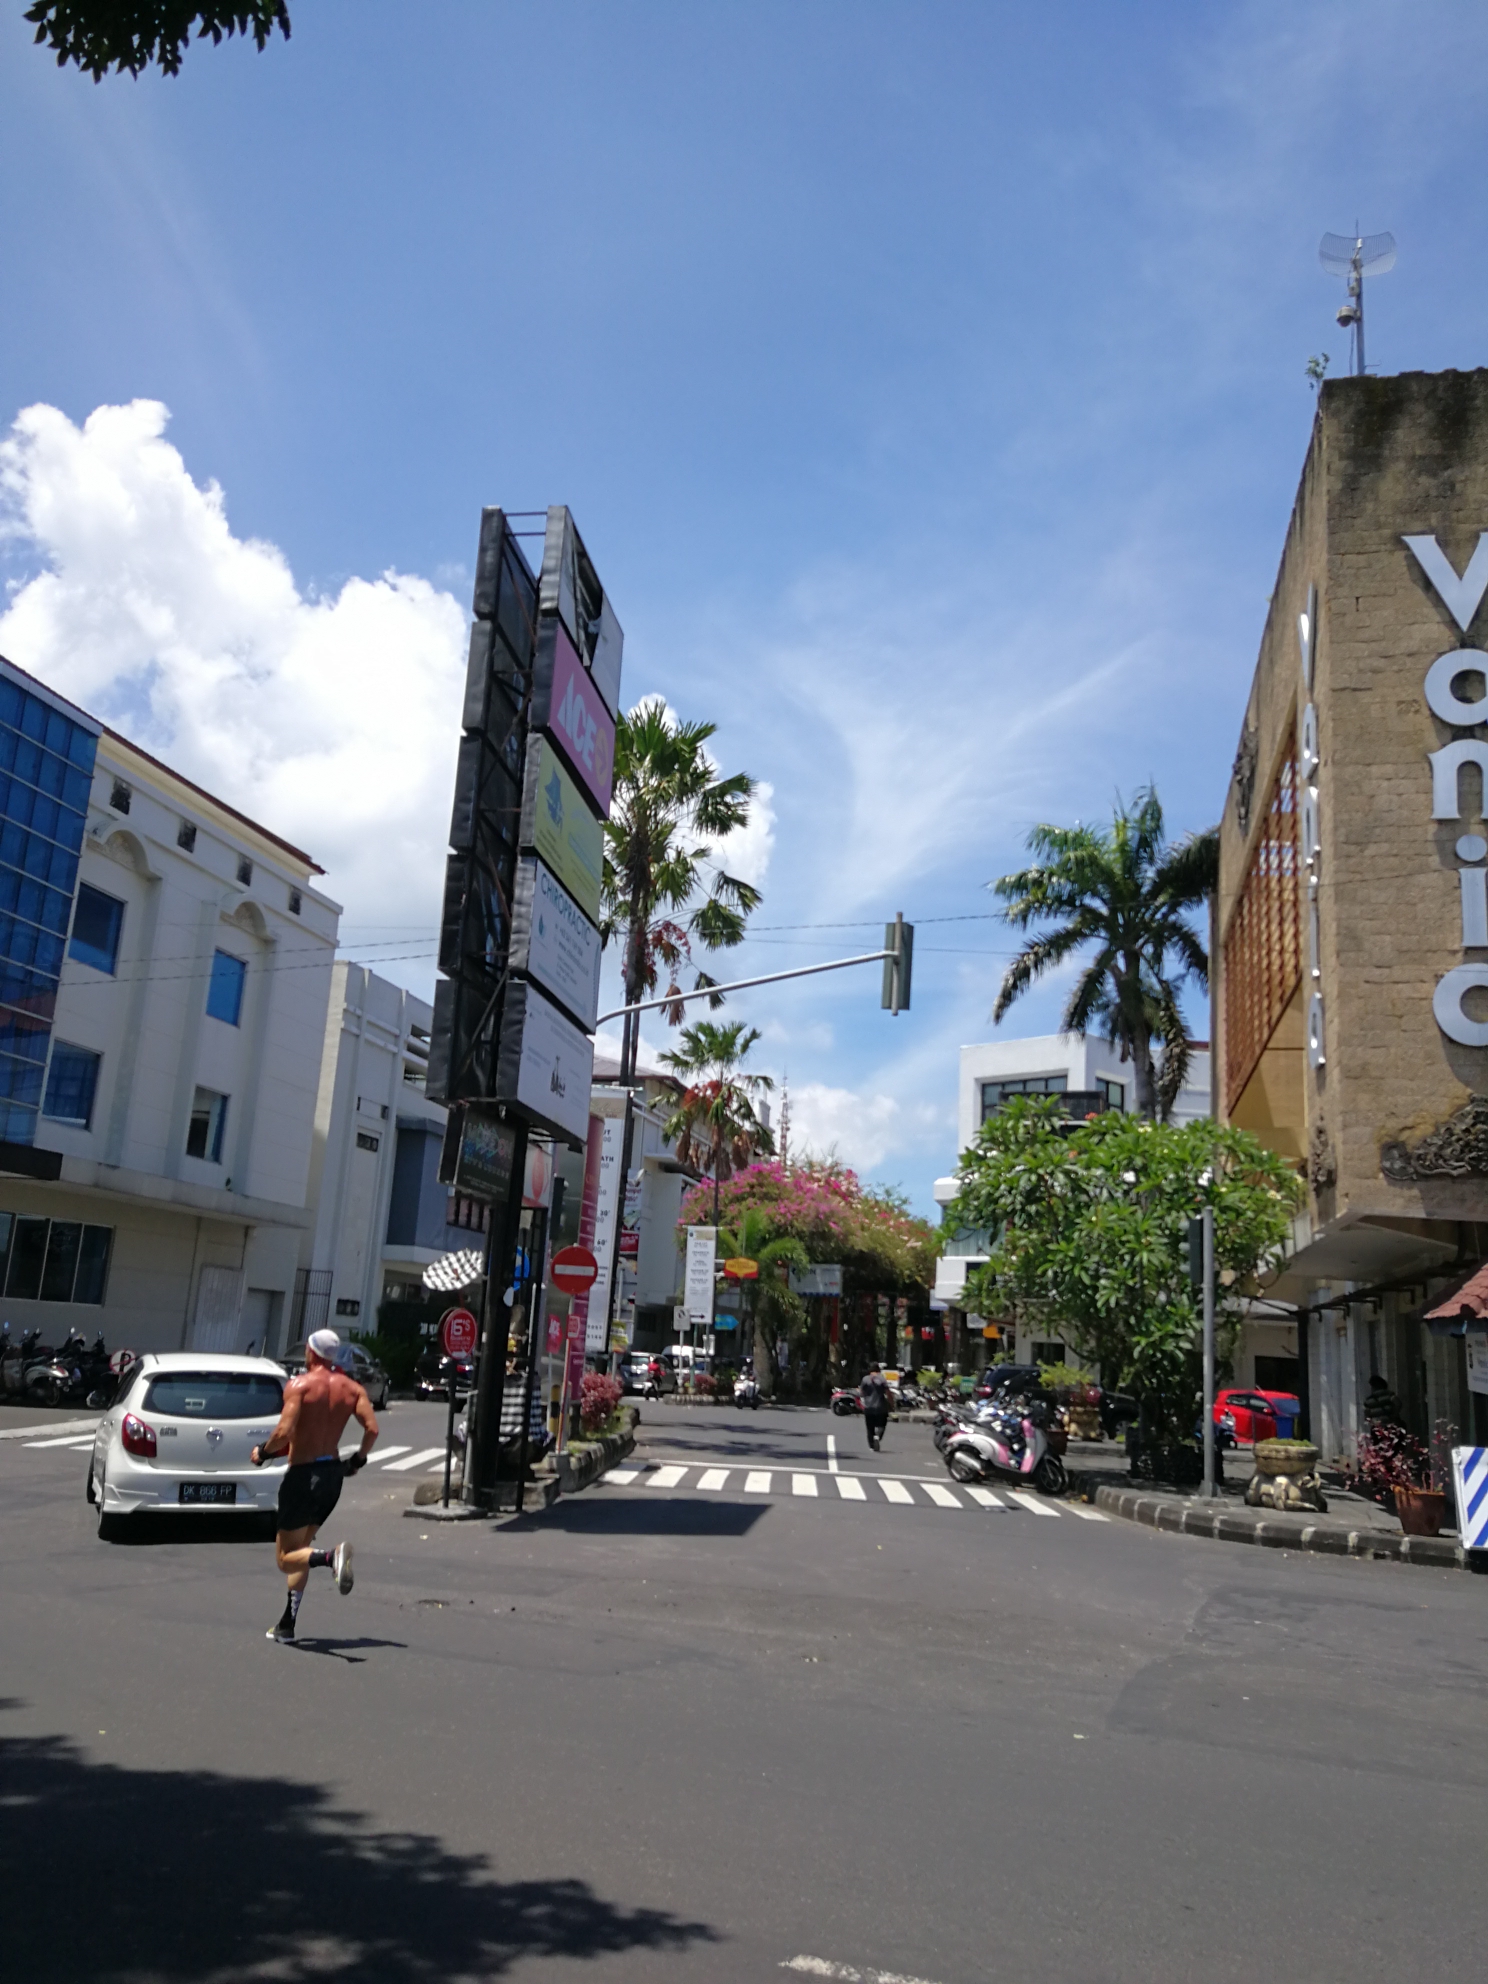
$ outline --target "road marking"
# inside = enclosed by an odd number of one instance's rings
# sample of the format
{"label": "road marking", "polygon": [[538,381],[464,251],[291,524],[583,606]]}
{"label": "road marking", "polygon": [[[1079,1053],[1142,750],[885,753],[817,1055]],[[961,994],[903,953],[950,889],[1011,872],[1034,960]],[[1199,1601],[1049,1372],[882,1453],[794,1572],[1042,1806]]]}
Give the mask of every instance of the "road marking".
{"label": "road marking", "polygon": [[1110,1519],[1100,1511],[1082,1506],[1076,1503],[1071,1503],[1067,1505],[1068,1512],[1083,1519],[1104,1522]]}
{"label": "road marking", "polygon": [[700,1491],[721,1491],[727,1481],[730,1470],[722,1469],[710,1469],[704,1472],[696,1485]]}
{"label": "road marking", "polygon": [[818,1497],[817,1479],[814,1474],[792,1474],[792,1493],[797,1496]]}
{"label": "road marking", "polygon": [[841,1498],[854,1500],[862,1502],[866,1500],[865,1492],[861,1481],[857,1477],[838,1475],[837,1480],[838,1492]]}
{"label": "road marking", "polygon": [[827,1438],[828,1470],[833,1475],[839,1474],[839,1466],[835,1435],[828,1433]]}
{"label": "road marking", "polygon": [[913,1505],[913,1497],[909,1490],[898,1480],[888,1479],[880,1479],[879,1484],[886,1499],[892,1503]]}
{"label": "road marking", "polygon": [[1046,1516],[1057,1517],[1060,1512],[1055,1508],[1024,1491],[1008,1490],[1009,1498],[1034,1513]]}
{"label": "road marking", "polygon": [[90,1434],[82,1439],[73,1434],[51,1439],[29,1441],[24,1444],[30,1450],[45,1448],[66,1448],[80,1449],[94,1446],[94,1436]]}
{"label": "road marking", "polygon": [[749,1472],[745,1479],[744,1492],[754,1494],[769,1494],[772,1476],[769,1472]]}
{"label": "road marking", "polygon": [[51,1421],[39,1425],[12,1427],[0,1431],[0,1441],[20,1441],[28,1445],[38,1443],[39,1436],[69,1433],[76,1435],[97,1426],[98,1421],[81,1418],[75,1418],[67,1421]]}
{"label": "road marking", "polygon": [[657,1468],[646,1476],[644,1486],[655,1488],[670,1488],[676,1486],[683,1478],[688,1471],[686,1467],[670,1465]]}
{"label": "road marking", "polygon": [[627,1485],[635,1481],[641,1471],[637,1469],[613,1469],[599,1477],[601,1482],[616,1485]]}
{"label": "road marking", "polygon": [[389,1472],[408,1471],[434,1460],[443,1458],[444,1448],[440,1446],[414,1452],[404,1458],[393,1461],[385,1466],[384,1470]]}
{"label": "road marking", "polygon": [[1006,1504],[995,1494],[984,1487],[967,1485],[965,1491],[973,1500],[985,1508],[1008,1513]]}
{"label": "road marking", "polygon": [[[407,1453],[411,1451],[410,1447],[405,1444],[390,1446],[377,1451],[373,1457],[378,1464],[386,1464],[396,1457]],[[355,1452],[356,1448],[348,1451]]]}
{"label": "road marking", "polygon": [[930,1980],[869,1968],[861,1968],[806,1955],[800,1955],[781,1963],[780,1968],[823,1978],[841,1980],[843,1984],[930,1984]]}
{"label": "road marking", "polygon": [[962,1506],[957,1497],[946,1487],[936,1484],[925,1484],[924,1491],[927,1497],[938,1506],[958,1509]]}

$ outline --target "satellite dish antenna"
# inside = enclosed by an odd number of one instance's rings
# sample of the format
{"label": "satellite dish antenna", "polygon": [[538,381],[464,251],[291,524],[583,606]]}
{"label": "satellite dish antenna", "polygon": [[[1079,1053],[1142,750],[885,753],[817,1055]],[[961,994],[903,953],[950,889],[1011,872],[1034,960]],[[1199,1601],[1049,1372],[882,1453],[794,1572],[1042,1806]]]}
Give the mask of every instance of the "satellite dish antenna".
{"label": "satellite dish antenna", "polygon": [[1396,260],[1396,243],[1392,234],[1386,232],[1367,236],[1325,233],[1320,244],[1320,260],[1325,270],[1348,279],[1348,299],[1337,313],[1337,322],[1352,332],[1352,373],[1363,377],[1365,370],[1364,315],[1362,281],[1365,276],[1382,274],[1393,268]]}

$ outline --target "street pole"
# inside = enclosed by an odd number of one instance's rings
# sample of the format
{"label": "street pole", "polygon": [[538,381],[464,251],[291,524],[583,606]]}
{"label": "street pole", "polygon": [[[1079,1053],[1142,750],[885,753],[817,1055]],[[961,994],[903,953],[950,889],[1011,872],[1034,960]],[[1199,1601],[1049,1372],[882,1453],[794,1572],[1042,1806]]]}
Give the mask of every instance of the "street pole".
{"label": "street pole", "polygon": [[1203,1424],[1204,1498],[1213,1499],[1216,1494],[1216,1443],[1214,1419],[1215,1387],[1215,1297],[1214,1251],[1215,1232],[1213,1207],[1207,1205],[1202,1212],[1203,1334]]}
{"label": "street pole", "polygon": [[470,1506],[496,1508],[501,1412],[504,1388],[509,1316],[503,1297],[507,1288],[513,1285],[519,1239],[528,1134],[525,1121],[517,1120],[511,1175],[504,1201],[492,1201],[483,1326],[474,1384],[476,1403],[467,1445],[463,1500]]}

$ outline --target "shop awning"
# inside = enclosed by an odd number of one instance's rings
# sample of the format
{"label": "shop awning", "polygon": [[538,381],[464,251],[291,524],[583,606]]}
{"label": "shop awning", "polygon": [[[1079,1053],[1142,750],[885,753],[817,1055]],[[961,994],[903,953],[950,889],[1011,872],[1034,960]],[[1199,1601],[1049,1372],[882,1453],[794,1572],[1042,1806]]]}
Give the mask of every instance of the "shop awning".
{"label": "shop awning", "polygon": [[1433,1335],[1461,1337],[1488,1326],[1488,1263],[1477,1269],[1425,1311],[1424,1319]]}

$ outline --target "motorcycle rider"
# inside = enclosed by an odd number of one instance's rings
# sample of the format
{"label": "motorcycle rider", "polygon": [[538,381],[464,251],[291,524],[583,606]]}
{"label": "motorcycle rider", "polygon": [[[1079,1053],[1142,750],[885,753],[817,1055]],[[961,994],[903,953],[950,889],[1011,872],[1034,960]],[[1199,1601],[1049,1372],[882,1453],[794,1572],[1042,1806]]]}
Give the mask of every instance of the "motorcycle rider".
{"label": "motorcycle rider", "polygon": [[860,1383],[859,1389],[870,1451],[879,1451],[889,1415],[889,1388],[877,1362],[873,1362]]}

